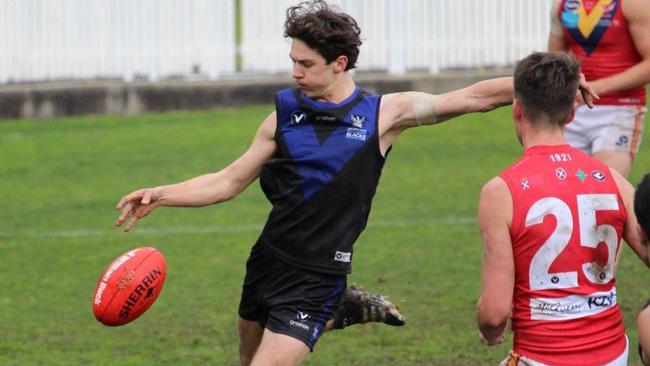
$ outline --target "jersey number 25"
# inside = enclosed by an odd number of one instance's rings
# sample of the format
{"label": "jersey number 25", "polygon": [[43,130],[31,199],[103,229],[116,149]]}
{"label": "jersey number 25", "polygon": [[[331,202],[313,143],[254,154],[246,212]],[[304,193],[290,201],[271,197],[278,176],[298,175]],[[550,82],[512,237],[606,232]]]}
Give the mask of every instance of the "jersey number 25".
{"label": "jersey number 25", "polygon": [[[547,197],[535,202],[527,213],[525,226],[528,227],[542,223],[546,215],[553,215],[557,222],[556,228],[535,254],[530,265],[529,272],[530,290],[537,290],[556,289],[578,287],[578,271],[573,271],[550,273],[549,269],[555,260],[569,244],[573,231],[573,217],[569,205],[560,199],[553,197]],[[595,248],[602,242],[606,242],[608,254],[607,263],[603,268],[595,262],[581,263],[581,269],[588,280],[597,284],[604,284],[610,281],[613,277],[619,239],[614,227],[606,224],[596,225],[596,212],[604,210],[619,210],[617,196],[613,194],[577,194],[578,223],[580,246]]]}

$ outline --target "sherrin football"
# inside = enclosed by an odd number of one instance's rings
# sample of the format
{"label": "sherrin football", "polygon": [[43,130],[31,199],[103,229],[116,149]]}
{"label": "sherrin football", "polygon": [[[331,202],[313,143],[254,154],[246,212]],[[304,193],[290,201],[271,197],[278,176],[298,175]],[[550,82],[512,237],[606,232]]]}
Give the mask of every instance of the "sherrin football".
{"label": "sherrin football", "polygon": [[124,253],[112,262],[104,271],[98,281],[93,298],[93,311],[97,320],[108,326],[118,326],[126,324],[134,320],[144,313],[155,301],[162,290],[166,275],[166,265],[163,253],[152,247],[141,247]]}

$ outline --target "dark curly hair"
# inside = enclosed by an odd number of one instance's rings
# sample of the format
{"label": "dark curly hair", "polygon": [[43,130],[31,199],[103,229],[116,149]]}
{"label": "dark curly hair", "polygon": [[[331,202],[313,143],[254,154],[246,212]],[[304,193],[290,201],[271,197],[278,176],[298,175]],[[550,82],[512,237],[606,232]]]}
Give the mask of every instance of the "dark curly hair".
{"label": "dark curly hair", "polygon": [[642,179],[640,183],[638,184],[634,199],[634,209],[638,222],[645,233],[650,239],[650,173],[647,173]]}
{"label": "dark curly hair", "polygon": [[324,1],[319,0],[301,2],[295,6],[289,7],[286,12],[286,18],[284,36],[300,40],[319,53],[325,59],[328,64],[335,60],[342,55],[346,56],[348,60],[346,71],[355,68],[359,52],[359,48],[362,43],[360,39],[360,28],[354,18],[349,15],[331,7]]}

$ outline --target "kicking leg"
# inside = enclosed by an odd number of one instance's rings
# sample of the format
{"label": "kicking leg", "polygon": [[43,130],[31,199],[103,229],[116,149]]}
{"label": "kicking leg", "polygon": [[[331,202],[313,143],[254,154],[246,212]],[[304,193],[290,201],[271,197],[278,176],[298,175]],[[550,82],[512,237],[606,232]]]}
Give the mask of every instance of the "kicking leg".
{"label": "kicking leg", "polygon": [[405,319],[399,310],[386,296],[372,293],[364,290],[360,285],[352,284],[346,288],[343,296],[341,305],[335,310],[334,317],[326,323],[325,330],[342,329],[350,325],[372,322],[380,322],[394,326],[401,326],[405,324]]}

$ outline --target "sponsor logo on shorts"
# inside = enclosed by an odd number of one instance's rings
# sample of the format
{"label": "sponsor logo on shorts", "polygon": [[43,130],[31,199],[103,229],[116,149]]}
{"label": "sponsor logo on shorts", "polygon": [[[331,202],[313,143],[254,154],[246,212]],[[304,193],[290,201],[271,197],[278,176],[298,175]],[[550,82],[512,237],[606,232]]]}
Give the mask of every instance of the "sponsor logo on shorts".
{"label": "sponsor logo on shorts", "polygon": [[604,181],[606,177],[605,176],[603,173],[597,170],[594,170],[591,175],[596,180],[600,182]]}
{"label": "sponsor logo on shorts", "polygon": [[629,140],[628,136],[624,135],[620,135],[616,142],[616,146],[623,147],[627,147],[629,142]]}
{"label": "sponsor logo on shorts", "polygon": [[289,324],[292,326],[298,327],[304,329],[305,331],[309,331],[310,327],[307,325],[297,321],[291,320],[290,319]]}
{"label": "sponsor logo on shorts", "polygon": [[309,314],[301,311],[297,311],[296,317],[299,321],[291,320],[289,321],[289,325],[301,328],[306,331],[309,331],[310,327],[303,322],[309,319]]}
{"label": "sponsor logo on shorts", "polygon": [[334,258],[335,261],[344,262],[350,262],[351,260],[351,253],[348,252],[344,252],[336,251]]}

